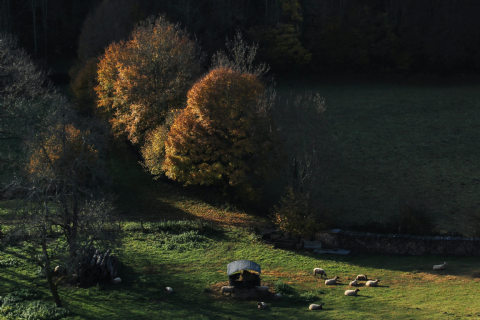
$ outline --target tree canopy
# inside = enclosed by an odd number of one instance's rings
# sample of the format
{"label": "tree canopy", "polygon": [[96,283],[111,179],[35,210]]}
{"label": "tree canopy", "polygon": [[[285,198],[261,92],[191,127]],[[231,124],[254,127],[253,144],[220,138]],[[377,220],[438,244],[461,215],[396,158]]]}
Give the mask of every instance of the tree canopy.
{"label": "tree canopy", "polygon": [[195,42],[189,38],[188,34],[177,25],[168,22],[163,15],[155,19],[150,18],[138,25],[133,32],[129,40],[111,44],[100,59],[97,79],[99,84],[95,89],[98,96],[97,105],[105,114],[112,125],[114,133],[118,135],[125,135],[133,144],[142,144],[146,133],[163,123],[169,110],[182,107],[186,99],[186,93],[201,71],[199,50]]}
{"label": "tree canopy", "polygon": [[234,187],[253,196],[253,190],[248,182],[247,175],[260,174],[264,168],[261,161],[271,148],[270,126],[269,119],[257,111],[266,88],[254,74],[244,73],[227,68],[218,68],[211,71],[194,85],[188,93],[187,106],[175,120],[169,132],[165,145],[166,154],[164,164],[164,169],[167,176],[175,180],[188,184],[218,185],[225,188]]}

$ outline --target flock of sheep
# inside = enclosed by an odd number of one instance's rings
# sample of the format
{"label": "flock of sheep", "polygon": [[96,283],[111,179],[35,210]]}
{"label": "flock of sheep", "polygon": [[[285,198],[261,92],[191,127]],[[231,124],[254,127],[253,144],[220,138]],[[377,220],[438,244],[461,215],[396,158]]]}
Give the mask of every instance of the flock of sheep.
{"label": "flock of sheep", "polygon": [[[379,279],[375,280],[368,280],[367,276],[366,274],[362,274],[357,276],[355,280],[354,280],[349,283],[350,286],[355,287],[359,284],[359,281],[366,281],[364,286],[371,287],[377,287],[380,280]],[[323,276],[327,277],[325,270],[321,268],[314,268],[313,271],[314,276],[319,275],[323,278]],[[323,309],[324,302],[320,304],[312,304],[309,306],[309,310],[319,310]],[[360,290],[358,288],[354,290],[346,290],[344,294],[346,296],[357,296],[357,294]],[[337,275],[334,279],[326,279],[325,282],[326,285],[336,285],[339,278]],[[444,270],[448,264],[445,262],[442,264],[433,266],[434,271]],[[263,309],[267,308],[267,304],[264,302],[258,302],[258,308]],[[274,297],[276,299],[280,298],[281,294],[277,293]]]}
{"label": "flock of sheep", "polygon": [[[375,280],[368,280],[366,273],[356,276],[356,279],[350,282],[349,285],[355,287],[360,283],[357,281],[366,281],[364,286],[371,287],[377,287],[379,279]],[[327,277],[325,270],[321,268],[313,268],[313,276],[320,275],[323,279],[323,276]],[[222,293],[226,293],[230,294],[235,292],[235,287],[231,286],[224,286],[220,289]],[[336,285],[339,278],[337,275],[334,279],[325,279],[325,285]],[[344,294],[346,296],[357,296],[357,294],[360,290],[358,288],[354,290],[346,290]],[[320,304],[312,304],[309,306],[309,310],[322,310],[324,303]],[[442,264],[433,266],[433,270],[437,271],[445,269],[448,264],[445,262]],[[256,290],[260,292],[268,292],[269,288],[268,286],[255,286]],[[268,305],[264,302],[258,302],[258,309],[266,309]],[[165,294],[171,294],[174,290],[170,287],[165,287]],[[283,296],[279,293],[277,293],[272,297],[276,300],[281,298]]]}

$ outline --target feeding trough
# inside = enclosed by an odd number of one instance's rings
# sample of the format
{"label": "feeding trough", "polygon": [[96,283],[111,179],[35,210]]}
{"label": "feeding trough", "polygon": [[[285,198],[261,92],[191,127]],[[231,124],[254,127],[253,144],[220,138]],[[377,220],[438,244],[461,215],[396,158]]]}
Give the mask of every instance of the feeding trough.
{"label": "feeding trough", "polygon": [[256,286],[260,286],[261,284],[260,276],[261,272],[261,267],[256,263],[252,261],[248,260],[239,260],[232,262],[227,265],[227,274],[229,278],[229,285],[241,290],[244,289],[252,289]]}

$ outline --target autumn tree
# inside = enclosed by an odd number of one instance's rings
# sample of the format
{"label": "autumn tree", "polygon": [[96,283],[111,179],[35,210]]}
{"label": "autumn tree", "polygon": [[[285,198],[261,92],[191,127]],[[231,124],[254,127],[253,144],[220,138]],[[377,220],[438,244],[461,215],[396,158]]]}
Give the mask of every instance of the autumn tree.
{"label": "autumn tree", "polygon": [[[102,159],[102,155],[104,151],[105,133],[97,123],[86,120],[75,119],[69,110],[63,107],[55,116],[56,123],[43,132],[32,136],[28,144],[30,148],[30,160],[23,171],[7,186],[7,196],[17,198],[18,209],[9,235],[12,240],[26,240],[32,246],[32,258],[42,269],[47,278],[48,285],[56,304],[61,306],[57,285],[53,280],[54,263],[65,265],[68,276],[78,274],[80,263],[84,257],[83,253],[94,247],[99,247],[112,239],[111,225],[113,216],[110,197],[103,191],[109,185]],[[41,255],[37,255],[39,249]]]}
{"label": "autumn tree", "polygon": [[194,85],[188,93],[187,106],[175,120],[170,130],[165,146],[166,154],[164,164],[164,169],[167,176],[174,180],[182,182],[186,185],[191,184],[216,185],[222,187],[226,190],[235,188],[238,195],[245,198],[254,198],[254,192],[248,179],[249,175],[261,174],[266,169],[265,156],[271,148],[271,136],[269,119],[257,110],[265,90],[264,86],[255,75],[241,72],[226,68],[218,68],[211,71]]}
{"label": "autumn tree", "polygon": [[142,14],[138,4],[127,0],[104,0],[91,12],[87,16],[81,28],[78,43],[78,60],[70,72],[72,90],[75,95],[75,102],[77,109],[85,113],[92,113],[95,109],[96,94],[94,88],[97,85],[96,80],[99,58],[104,52],[106,48],[113,42],[126,39],[132,31],[134,24],[140,21]]}
{"label": "autumn tree", "polygon": [[182,107],[186,99],[186,93],[200,72],[200,55],[198,46],[179,25],[175,25],[167,21],[163,15],[155,19],[150,18],[139,24],[134,30],[129,40],[115,43],[109,46],[100,60],[97,79],[98,85],[95,89],[98,96],[97,105],[107,116],[116,135],[125,135],[133,144],[142,144],[146,133],[163,123],[169,110]]}

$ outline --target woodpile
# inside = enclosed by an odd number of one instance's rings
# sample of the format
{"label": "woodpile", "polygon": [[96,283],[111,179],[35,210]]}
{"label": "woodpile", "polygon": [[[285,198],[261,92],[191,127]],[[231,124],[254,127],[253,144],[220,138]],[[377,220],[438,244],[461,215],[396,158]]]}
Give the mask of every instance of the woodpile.
{"label": "woodpile", "polygon": [[93,249],[87,253],[80,264],[79,273],[77,277],[74,277],[75,280],[81,284],[87,284],[101,280],[108,279],[113,279],[117,277],[119,269],[120,263],[118,257],[113,254],[111,254],[111,250],[109,249],[104,253],[97,250]]}

